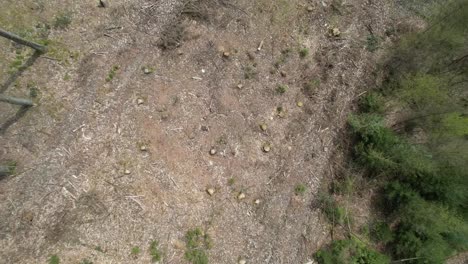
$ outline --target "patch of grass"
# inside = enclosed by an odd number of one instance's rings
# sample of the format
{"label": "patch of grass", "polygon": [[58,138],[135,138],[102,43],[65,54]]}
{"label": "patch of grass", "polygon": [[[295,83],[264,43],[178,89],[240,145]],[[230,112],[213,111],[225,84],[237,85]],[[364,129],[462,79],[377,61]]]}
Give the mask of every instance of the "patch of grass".
{"label": "patch of grass", "polygon": [[248,65],[243,68],[244,74],[244,78],[247,79],[252,79],[256,77],[258,73],[257,72],[254,66],[250,65]]}
{"label": "patch of grass", "polygon": [[367,37],[367,42],[366,47],[368,51],[373,52],[379,49],[379,38],[376,36],[372,34]]}
{"label": "patch of grass", "polygon": [[106,81],[108,82],[112,81],[115,76],[117,72],[120,68],[118,65],[114,65],[110,71],[109,72],[107,78],[106,76]]}
{"label": "patch of grass", "polygon": [[294,189],[295,194],[297,195],[301,195],[305,194],[305,193],[307,189],[307,187],[303,184],[302,183],[297,185],[296,185]]}
{"label": "patch of grass", "polygon": [[277,93],[282,94],[283,94],[288,90],[288,86],[286,85],[278,85],[276,89]]}
{"label": "patch of grass", "polygon": [[308,56],[309,54],[309,49],[307,48],[303,48],[299,50],[299,54],[300,58],[304,58]]}
{"label": "patch of grass", "polygon": [[131,255],[136,256],[140,254],[141,250],[138,246],[136,246],[132,248],[131,251]]}
{"label": "patch of grass", "polygon": [[359,107],[362,112],[369,113],[378,113],[380,114],[384,112],[384,109],[385,103],[384,99],[380,94],[376,93],[368,93],[368,94],[362,97],[359,102]]}
{"label": "patch of grass", "polygon": [[356,188],[356,178],[348,175],[347,174],[344,178],[340,179],[336,182],[335,181],[332,187],[333,187],[333,192],[335,192],[346,195],[353,194]]}
{"label": "patch of grass", "polygon": [[93,264],[93,262],[88,260],[89,259],[84,259],[79,263],[82,264]]}
{"label": "patch of grass", "polygon": [[319,200],[320,206],[322,211],[330,222],[334,225],[338,224],[343,225],[351,221],[350,220],[350,219],[346,212],[345,208],[340,206],[339,205],[336,201],[333,196],[326,194],[320,194],[319,196]]}
{"label": "patch of grass", "polygon": [[99,252],[104,253],[105,252],[100,246],[96,246],[94,249]]}
{"label": "patch of grass", "polygon": [[49,264],[59,264],[60,262],[60,260],[58,256],[57,255],[53,255],[49,258],[48,263]]}
{"label": "patch of grass", "polygon": [[70,80],[71,77],[70,76],[68,72],[66,73],[65,74],[63,78],[64,81],[66,81]]}
{"label": "patch of grass", "polygon": [[71,24],[72,20],[72,16],[71,12],[64,12],[66,13],[62,13],[56,16],[53,22],[53,27],[57,29],[64,29],[68,27]]}
{"label": "patch of grass", "polygon": [[[16,170],[17,164],[15,161],[9,161],[4,164],[1,164],[3,168],[4,165],[7,169],[7,171],[3,173],[5,174],[3,175],[10,175],[14,174]],[[1,176],[2,176],[1,172],[0,175]]]}
{"label": "patch of grass", "polygon": [[10,63],[9,68],[9,72],[10,74],[14,73],[20,69],[24,62],[25,56],[23,54],[19,53],[20,54],[16,54],[16,56],[14,60]]}
{"label": "patch of grass", "polygon": [[286,48],[281,51],[281,54],[279,58],[274,64],[275,68],[280,68],[280,66],[286,63],[289,58],[291,54],[292,50],[291,48]]}
{"label": "patch of grass", "polygon": [[152,241],[150,244],[149,251],[151,258],[152,263],[153,263],[161,261],[162,257],[162,253],[159,249],[159,243],[156,241]]}
{"label": "patch of grass", "polygon": [[196,229],[189,230],[186,235],[186,244],[187,248],[184,255],[186,260],[194,264],[208,264],[208,256],[206,250],[210,249],[212,243],[210,237],[206,234],[199,228],[194,228]]}
{"label": "patch of grass", "polygon": [[227,183],[228,183],[229,186],[233,186],[234,185],[236,181],[235,182],[235,178],[229,178]]}
{"label": "patch of grass", "polygon": [[352,238],[350,239],[334,241],[329,248],[320,250],[314,254],[314,258],[316,259],[319,264],[386,264],[390,263],[390,259],[388,257],[369,247],[362,242]]}
{"label": "patch of grass", "polygon": [[314,79],[308,82],[304,85],[304,93],[308,96],[310,97],[313,96],[316,91],[316,89],[320,86],[320,82],[321,83],[319,79]]}

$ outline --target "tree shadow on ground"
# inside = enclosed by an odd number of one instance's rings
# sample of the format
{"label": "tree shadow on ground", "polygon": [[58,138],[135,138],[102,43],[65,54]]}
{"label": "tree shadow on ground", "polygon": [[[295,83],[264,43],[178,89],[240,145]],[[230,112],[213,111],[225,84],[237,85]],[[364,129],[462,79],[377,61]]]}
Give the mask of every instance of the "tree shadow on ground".
{"label": "tree shadow on ground", "polygon": [[[42,53],[35,51],[28,59],[24,64],[3,83],[0,87],[0,94],[4,93],[18,78],[22,76],[22,75],[28,68],[34,64],[41,54]],[[7,119],[0,127],[0,134],[4,134],[8,128],[22,118],[30,108],[29,106],[21,106],[15,115]]]}

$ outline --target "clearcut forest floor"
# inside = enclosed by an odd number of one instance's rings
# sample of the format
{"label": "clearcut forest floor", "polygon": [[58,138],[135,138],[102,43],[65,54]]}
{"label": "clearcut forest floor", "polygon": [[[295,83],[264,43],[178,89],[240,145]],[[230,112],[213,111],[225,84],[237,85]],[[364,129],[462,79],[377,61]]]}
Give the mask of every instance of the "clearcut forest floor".
{"label": "clearcut forest floor", "polygon": [[[402,24],[397,1],[380,0],[316,1],[294,0],[205,0],[193,1],[171,0],[114,0],[105,8],[97,8],[97,1],[0,0],[0,26],[16,32],[28,29],[48,35],[50,52],[35,58],[27,48],[18,47],[5,40],[0,40],[0,68],[1,92],[26,98],[32,92],[36,106],[20,112],[18,107],[0,103],[0,162],[17,161],[15,174],[0,180],[0,263],[46,263],[50,255],[57,255],[62,263],[79,263],[84,259],[99,263],[151,263],[148,247],[151,241],[158,241],[163,257],[162,263],[185,263],[186,232],[198,227],[211,237],[212,247],[206,250],[210,263],[237,263],[240,258],[250,263],[310,263],[314,252],[330,241],[329,225],[316,206],[322,179],[332,177],[342,154],[338,146],[343,137],[347,117],[362,90],[375,83],[373,72],[383,50],[369,51],[368,37],[374,33],[382,47],[391,41],[385,32]],[[304,193],[296,194],[295,187],[302,184],[306,187]],[[132,247],[142,248],[140,254],[131,254]],[[282,95],[277,89],[278,85],[288,86]],[[18,71],[17,61],[28,66]],[[335,27],[341,34],[329,34]],[[212,196],[206,192],[209,187],[215,191]],[[41,28],[45,24],[52,25],[50,29]],[[270,152],[262,150],[267,144]]]}

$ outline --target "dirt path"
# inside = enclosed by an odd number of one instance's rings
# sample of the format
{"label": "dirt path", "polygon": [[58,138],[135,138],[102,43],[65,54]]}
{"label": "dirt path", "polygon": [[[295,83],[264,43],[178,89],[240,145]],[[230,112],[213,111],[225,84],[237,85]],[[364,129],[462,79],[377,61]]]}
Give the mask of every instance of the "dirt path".
{"label": "dirt path", "polygon": [[[333,1],[256,1],[200,1],[194,6],[175,1],[114,1],[105,9],[95,7],[94,1],[82,1],[70,5],[74,13],[73,22],[67,31],[52,31],[51,38],[59,38],[69,49],[69,62],[40,58],[19,78],[24,85],[33,79],[40,91],[39,104],[0,134],[0,160],[12,159],[19,161],[16,175],[0,180],[0,263],[45,263],[49,255],[57,254],[63,263],[76,263],[85,258],[98,263],[151,263],[147,249],[151,240],[157,240],[164,255],[163,263],[184,263],[185,235],[188,230],[199,227],[211,237],[213,246],[207,252],[211,263],[236,263],[242,257],[249,263],[307,263],[315,251],[329,239],[328,227],[315,206],[321,178],[332,177],[333,156],[351,104],[356,97],[358,88],[366,82],[377,54],[368,52],[365,47],[370,25],[374,33],[382,36],[391,18],[392,4],[387,1]],[[2,105],[2,120],[12,113],[10,107]],[[340,36],[329,37],[329,27],[341,30]],[[135,257],[130,254],[134,246],[142,248],[142,253]],[[303,184],[307,190],[297,195],[294,188]],[[277,90],[278,85],[287,85],[286,93],[280,94]],[[302,59],[298,51],[305,47],[309,52]],[[268,153],[262,149],[267,143],[272,148]],[[215,191],[213,195],[206,193],[208,187]],[[144,66],[152,73],[144,74]]]}

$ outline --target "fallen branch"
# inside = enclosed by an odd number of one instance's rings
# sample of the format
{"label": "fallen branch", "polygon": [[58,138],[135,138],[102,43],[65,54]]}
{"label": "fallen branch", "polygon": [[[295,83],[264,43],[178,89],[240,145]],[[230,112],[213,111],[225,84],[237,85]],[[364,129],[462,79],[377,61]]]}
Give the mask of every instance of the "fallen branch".
{"label": "fallen branch", "polygon": [[32,101],[30,99],[18,98],[5,95],[0,94],[0,102],[4,102],[16,105],[27,106],[32,106],[34,105]]}
{"label": "fallen branch", "polygon": [[13,41],[19,44],[27,46],[32,48],[38,51],[39,52],[43,53],[47,52],[47,48],[44,46],[34,42],[26,40],[16,35],[6,31],[2,29],[0,29],[0,36],[4,37]]}

